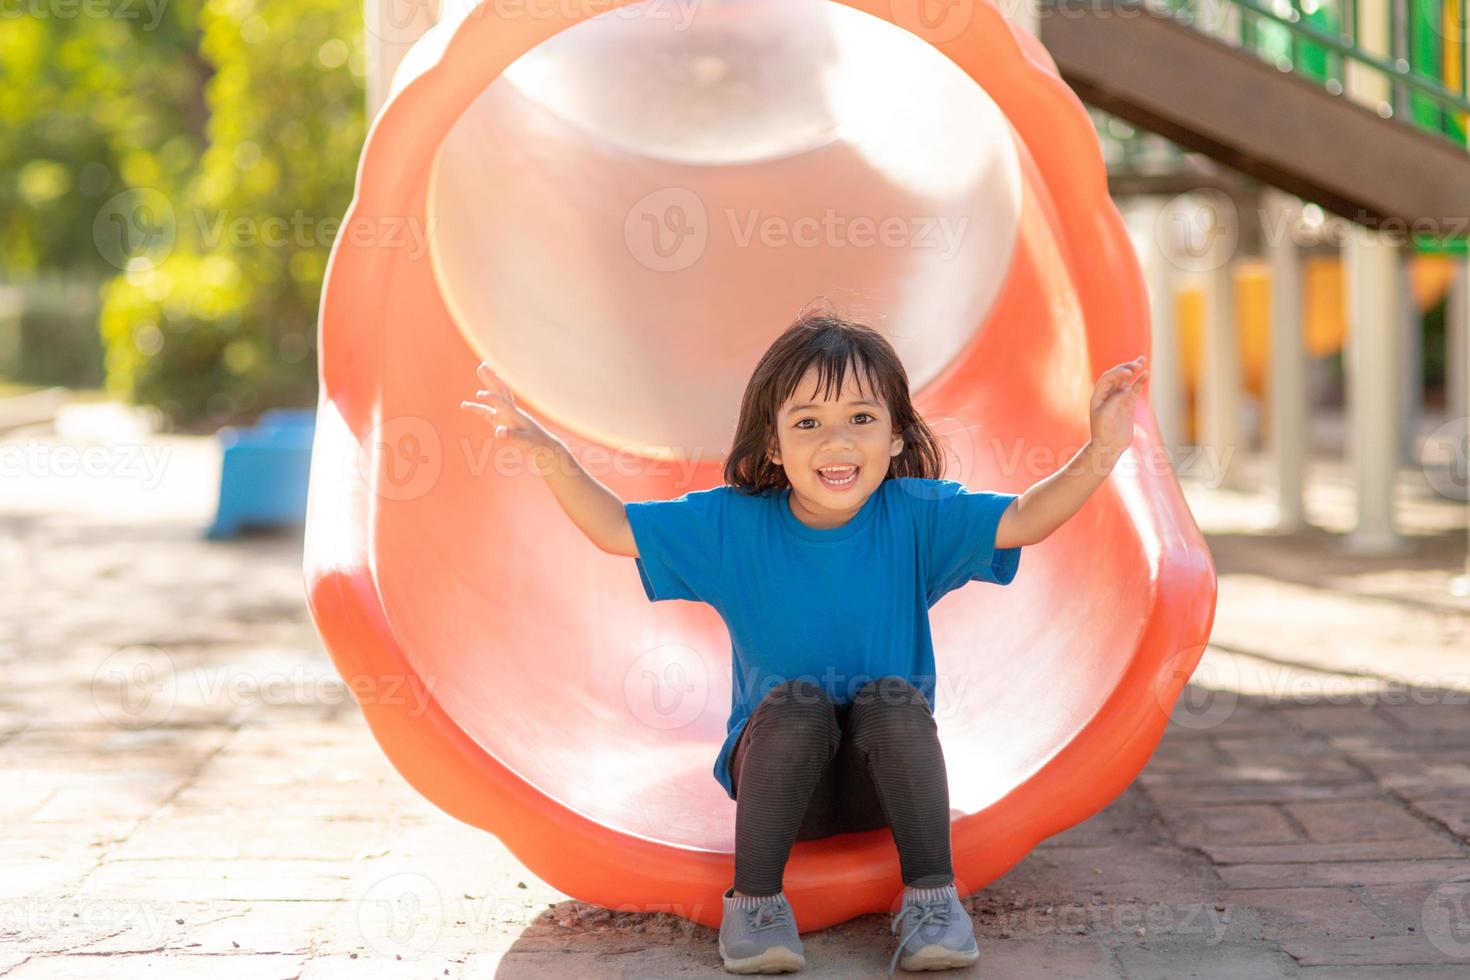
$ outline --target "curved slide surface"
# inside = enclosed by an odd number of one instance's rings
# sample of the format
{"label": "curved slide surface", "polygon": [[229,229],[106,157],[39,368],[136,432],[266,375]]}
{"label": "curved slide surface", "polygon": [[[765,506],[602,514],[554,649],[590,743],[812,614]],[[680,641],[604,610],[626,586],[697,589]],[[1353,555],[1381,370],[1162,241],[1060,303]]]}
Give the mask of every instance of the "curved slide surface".
{"label": "curved slide surface", "polygon": [[[633,559],[599,552],[567,519],[541,480],[498,453],[482,422],[460,409],[485,358],[599,479],[628,501],[671,497],[717,484],[744,382],[766,344],[818,294],[885,330],[909,367],[918,406],[948,446],[947,476],[974,488],[1017,492],[1058,468],[1088,437],[1088,399],[1099,372],[1149,349],[1146,295],[1137,260],[1107,191],[1101,151],[1085,111],[1036,41],[985,2],[950,4],[936,23],[902,0],[728,0],[697,5],[608,3],[585,22],[567,4],[481,5],[449,15],[410,50],[362,151],[355,196],[331,255],[319,317],[320,399],[313,455],[304,571],[312,616],[382,748],[409,783],[449,814],[497,835],[533,873],[575,898],[612,908],[669,911],[715,927],[733,870],[734,806],[710,773],[730,706],[730,641],[716,612],[702,603],[646,601]],[[1141,398],[1132,449],[1078,515],[1042,544],[1027,548],[1013,584],[957,589],[930,610],[941,685],[938,720],[949,772],[954,866],[962,895],[1003,875],[1037,843],[1104,808],[1143,768],[1204,648],[1215,608],[1215,570]],[[890,908],[903,885],[889,830],[796,843],[784,882],[803,931]]]}

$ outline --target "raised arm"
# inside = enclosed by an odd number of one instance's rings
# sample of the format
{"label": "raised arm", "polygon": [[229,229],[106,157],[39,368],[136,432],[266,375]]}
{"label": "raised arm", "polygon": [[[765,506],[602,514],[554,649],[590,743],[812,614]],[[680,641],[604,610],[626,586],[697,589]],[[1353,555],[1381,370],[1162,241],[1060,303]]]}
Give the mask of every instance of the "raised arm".
{"label": "raised arm", "polygon": [[1132,440],[1132,421],[1136,396],[1148,375],[1144,355],[1114,367],[1100,376],[1090,403],[1091,439],[1060,469],[1028,488],[1006,510],[997,527],[995,548],[1001,548],[1035,544],[1043,540],[1075,514],[1107,477]]}
{"label": "raised arm", "polygon": [[636,558],[638,554],[623,501],[582,467],[563,442],[515,404],[513,393],[485,362],[477,367],[477,376],[483,387],[476,392],[475,399],[462,401],[461,406],[489,423],[493,438],[520,449],[532,472],[543,478],[561,507],[576,526],[602,551]]}

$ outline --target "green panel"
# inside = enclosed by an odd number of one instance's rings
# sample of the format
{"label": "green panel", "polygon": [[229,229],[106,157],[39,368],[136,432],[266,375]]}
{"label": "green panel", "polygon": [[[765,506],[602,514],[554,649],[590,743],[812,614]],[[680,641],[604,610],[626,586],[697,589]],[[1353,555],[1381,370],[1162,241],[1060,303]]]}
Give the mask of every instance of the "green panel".
{"label": "green panel", "polygon": [[[1420,75],[1438,81],[1443,81],[1442,61],[1441,0],[1408,0],[1409,8],[1408,40],[1409,44],[1408,58],[1411,70]],[[1445,113],[1438,102],[1424,93],[1412,92],[1409,100],[1411,117],[1417,126],[1436,132],[1447,133]]]}
{"label": "green panel", "polygon": [[1415,251],[1428,254],[1448,254],[1460,256],[1465,256],[1467,252],[1467,239],[1463,237],[1446,239],[1420,235],[1413,235],[1413,246]]}
{"label": "green panel", "polygon": [[[1343,57],[1318,43],[1298,36],[1296,41],[1295,70],[1299,73],[1319,81],[1333,80],[1340,84],[1344,83]],[[1329,0],[1308,9],[1298,0],[1293,0],[1292,7],[1301,13],[1301,22],[1341,38],[1342,18],[1338,0]]]}

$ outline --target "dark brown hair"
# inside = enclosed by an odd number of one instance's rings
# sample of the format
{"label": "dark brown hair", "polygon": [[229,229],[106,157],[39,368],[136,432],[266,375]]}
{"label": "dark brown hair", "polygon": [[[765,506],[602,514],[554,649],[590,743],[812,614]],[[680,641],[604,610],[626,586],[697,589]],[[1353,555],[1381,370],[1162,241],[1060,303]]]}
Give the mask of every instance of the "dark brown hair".
{"label": "dark brown hair", "polygon": [[743,395],[735,437],[724,467],[724,482],[752,494],[789,486],[783,467],[773,462],[766,453],[779,445],[776,432],[777,413],[814,362],[817,366],[817,387],[827,393],[840,392],[849,366],[860,385],[864,381],[880,394],[892,418],[894,434],[904,437],[904,449],[892,459],[885,480],[900,477],[940,478],[944,468],[940,442],[912,404],[907,373],[890,342],[874,328],[824,311],[802,315],[773,342],[756,366]]}

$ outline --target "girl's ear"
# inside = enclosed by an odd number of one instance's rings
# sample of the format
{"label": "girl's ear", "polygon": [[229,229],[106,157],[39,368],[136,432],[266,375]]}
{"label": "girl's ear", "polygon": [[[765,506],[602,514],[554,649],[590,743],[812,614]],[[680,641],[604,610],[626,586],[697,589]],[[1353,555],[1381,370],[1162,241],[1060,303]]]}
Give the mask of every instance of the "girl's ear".
{"label": "girl's ear", "polygon": [[905,445],[903,437],[899,435],[895,435],[892,440],[890,457],[896,458],[903,452]]}

